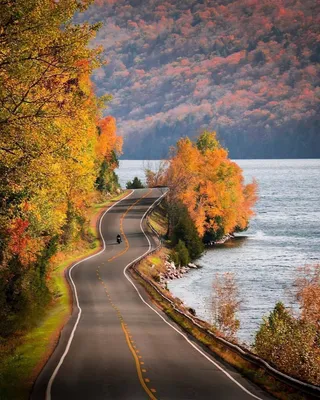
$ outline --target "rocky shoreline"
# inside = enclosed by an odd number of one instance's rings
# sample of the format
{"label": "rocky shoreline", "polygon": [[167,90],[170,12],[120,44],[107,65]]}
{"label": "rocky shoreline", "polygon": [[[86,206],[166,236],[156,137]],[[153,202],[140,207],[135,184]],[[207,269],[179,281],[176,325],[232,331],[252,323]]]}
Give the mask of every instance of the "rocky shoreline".
{"label": "rocky shoreline", "polygon": [[[192,269],[198,269],[202,267],[193,263],[190,263],[186,266],[176,266],[174,262],[169,260],[169,257],[164,263],[166,270],[164,273],[160,272],[159,277],[159,282],[161,287],[166,288],[167,283],[171,280],[183,278],[182,277]],[[229,240],[234,238],[234,234],[228,234],[218,241],[206,243],[206,246],[209,247],[216,245],[223,244]]]}
{"label": "rocky shoreline", "polygon": [[215,241],[208,242],[204,244],[209,247],[209,246],[213,246],[219,244],[223,244],[229,240],[232,239],[233,239],[236,237],[232,234],[228,234],[224,236],[219,240]]}
{"label": "rocky shoreline", "polygon": [[165,288],[168,281],[181,278],[192,269],[199,269],[200,267],[193,263],[190,263],[186,266],[176,266],[174,262],[173,261],[165,260],[164,264],[166,268],[166,272],[162,273],[159,274],[159,282],[162,287]]}

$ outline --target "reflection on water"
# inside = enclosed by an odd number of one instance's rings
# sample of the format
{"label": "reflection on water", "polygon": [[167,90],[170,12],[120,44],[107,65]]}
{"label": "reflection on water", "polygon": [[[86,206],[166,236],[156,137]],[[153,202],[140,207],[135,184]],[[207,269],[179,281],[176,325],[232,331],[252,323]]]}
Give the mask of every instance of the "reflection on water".
{"label": "reflection on water", "polygon": [[[227,271],[234,272],[243,298],[242,308],[239,315],[241,323],[239,335],[240,340],[250,342],[263,316],[269,312],[280,299],[289,302],[287,292],[291,287],[296,266],[320,261],[320,160],[239,160],[238,163],[243,169],[246,180],[257,179],[259,186],[259,201],[256,207],[256,215],[252,220],[248,230],[238,235],[236,239],[208,250],[197,262],[204,268],[190,271],[184,278],[169,283],[170,290],[187,304],[196,310],[198,316],[209,320],[212,288],[212,282],[217,272],[222,273]],[[136,175],[143,179],[143,161],[121,161],[119,173],[121,183],[130,180]]]}

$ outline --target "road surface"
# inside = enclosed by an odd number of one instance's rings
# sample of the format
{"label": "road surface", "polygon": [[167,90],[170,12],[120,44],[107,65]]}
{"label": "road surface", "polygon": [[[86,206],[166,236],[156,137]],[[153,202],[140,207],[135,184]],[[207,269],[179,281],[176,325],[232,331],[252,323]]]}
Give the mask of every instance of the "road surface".
{"label": "road surface", "polygon": [[[169,399],[173,400],[204,399],[228,399],[232,400],[257,399],[268,399],[272,398],[232,369],[213,358],[190,339],[151,302],[143,289],[134,281],[130,282],[130,275],[124,271],[128,264],[146,252],[154,245],[153,238],[147,239],[141,228],[141,219],[152,203],[164,193],[159,189],[140,189],[133,192],[123,200],[115,204],[101,219],[100,229],[105,245],[101,252],[75,265],[69,272],[74,293],[74,308],[72,316],[63,330],[57,347],[36,381],[31,397],[32,400],[105,400],[109,399],[116,400]],[[116,244],[116,235],[123,230],[125,234],[125,240],[120,244]]]}

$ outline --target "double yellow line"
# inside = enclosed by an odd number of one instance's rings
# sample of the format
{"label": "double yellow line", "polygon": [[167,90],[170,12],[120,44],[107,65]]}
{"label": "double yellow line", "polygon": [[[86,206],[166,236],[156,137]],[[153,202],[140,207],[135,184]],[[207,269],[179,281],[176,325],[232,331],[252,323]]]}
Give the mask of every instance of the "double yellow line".
{"label": "double yellow line", "polygon": [[[138,351],[133,344],[132,336],[130,340],[130,334],[122,316],[118,308],[113,302],[109,293],[106,285],[101,276],[99,271],[100,267],[98,267],[97,272],[97,276],[105,288],[107,297],[111,305],[116,312],[121,324],[121,327],[123,331],[125,336],[126,342],[134,358],[137,372],[140,383],[143,388],[151,400],[157,400],[154,394],[156,390],[152,388],[150,390],[146,383],[150,382],[149,378],[144,378],[143,373],[146,373],[146,369],[142,369],[141,366],[145,363],[141,360],[142,356],[138,355]],[[125,217],[132,208],[137,204],[144,198],[148,196],[152,192],[151,188],[145,195],[141,197],[128,208],[122,215],[120,219],[120,231],[125,241],[126,245],[125,249],[119,253],[112,257],[107,260],[110,262],[127,252],[130,247],[129,242],[124,232],[123,226],[123,222]]]}
{"label": "double yellow line", "polygon": [[143,378],[143,372],[147,371],[146,370],[142,370],[141,365],[142,361],[140,361],[139,357],[136,352],[135,348],[133,347],[132,342],[130,339],[129,334],[126,327],[124,323],[122,321],[121,326],[125,335],[128,346],[132,353],[135,360],[136,367],[140,383],[145,391],[152,400],[157,400],[155,396],[152,394],[156,392],[156,390],[154,389],[149,389],[147,385],[146,386],[146,382],[150,382],[151,381],[147,378]]}
{"label": "double yellow line", "polygon": [[123,250],[119,253],[108,259],[107,261],[110,262],[119,257],[127,252],[130,247],[129,242],[124,232],[123,225],[123,223],[124,219],[130,210],[138,203],[144,198],[148,196],[152,191],[152,189],[150,189],[145,195],[141,197],[126,210],[122,215],[120,219],[120,231],[125,241],[126,246],[124,250]]}

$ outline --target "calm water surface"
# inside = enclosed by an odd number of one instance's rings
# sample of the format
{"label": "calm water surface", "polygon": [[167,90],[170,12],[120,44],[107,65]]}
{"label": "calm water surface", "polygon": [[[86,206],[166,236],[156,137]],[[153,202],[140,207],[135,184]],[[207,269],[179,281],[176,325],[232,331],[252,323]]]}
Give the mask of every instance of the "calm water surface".
{"label": "calm water surface", "polygon": [[[248,231],[238,235],[236,240],[207,251],[197,262],[203,268],[189,273],[181,279],[170,282],[169,287],[173,294],[195,309],[199,317],[210,320],[210,305],[213,281],[217,273],[229,271],[235,274],[241,293],[243,301],[239,315],[241,326],[238,336],[241,341],[252,342],[253,336],[263,316],[270,311],[278,300],[290,301],[288,293],[295,275],[296,267],[309,263],[320,262],[320,160],[236,160],[243,170],[246,181],[256,178],[259,185],[259,200],[256,206],[256,215],[252,220]],[[121,161],[118,173],[122,185],[135,176],[144,179],[143,167],[147,162],[136,161]]]}

